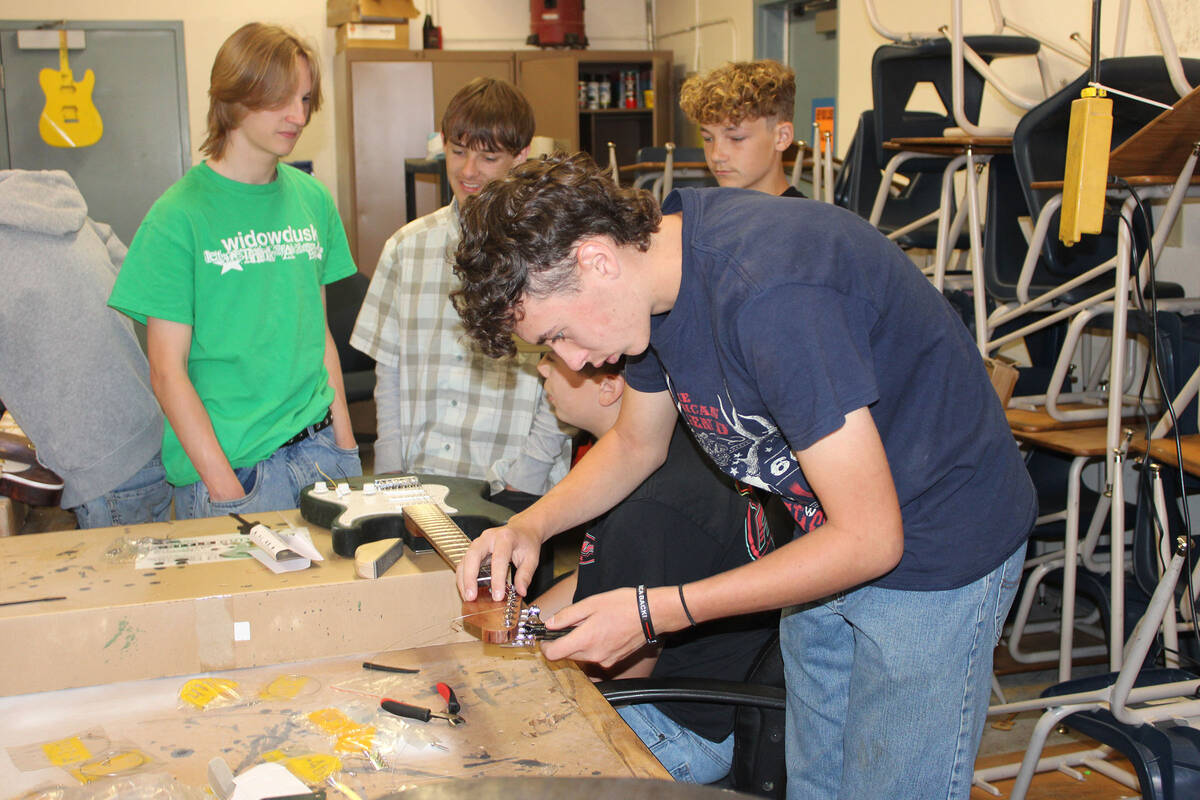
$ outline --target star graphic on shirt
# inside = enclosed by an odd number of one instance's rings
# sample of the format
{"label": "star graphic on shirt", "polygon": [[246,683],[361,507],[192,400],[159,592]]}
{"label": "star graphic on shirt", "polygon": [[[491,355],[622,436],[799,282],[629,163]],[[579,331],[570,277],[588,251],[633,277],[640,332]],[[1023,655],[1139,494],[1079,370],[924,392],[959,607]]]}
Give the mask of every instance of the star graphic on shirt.
{"label": "star graphic on shirt", "polygon": [[240,271],[244,271],[240,263],[235,261],[231,261],[224,264],[221,271],[221,275],[223,275],[227,272],[233,270]]}

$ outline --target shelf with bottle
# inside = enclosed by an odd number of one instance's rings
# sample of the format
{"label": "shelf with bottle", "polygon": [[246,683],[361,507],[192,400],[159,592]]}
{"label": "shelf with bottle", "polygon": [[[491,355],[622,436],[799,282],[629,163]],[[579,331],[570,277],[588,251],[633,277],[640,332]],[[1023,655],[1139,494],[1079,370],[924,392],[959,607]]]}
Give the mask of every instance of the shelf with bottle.
{"label": "shelf with bottle", "polygon": [[581,64],[578,85],[578,107],[581,112],[612,111],[652,111],[654,102],[653,84],[651,78],[651,65],[640,64]]}

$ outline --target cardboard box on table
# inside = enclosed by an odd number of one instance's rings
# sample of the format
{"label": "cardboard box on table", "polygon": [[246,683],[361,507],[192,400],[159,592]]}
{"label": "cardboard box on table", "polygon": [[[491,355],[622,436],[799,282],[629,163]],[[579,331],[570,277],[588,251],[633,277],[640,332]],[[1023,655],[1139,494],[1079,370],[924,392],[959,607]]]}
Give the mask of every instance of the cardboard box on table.
{"label": "cardboard box on table", "polygon": [[[6,649],[0,673],[0,696],[122,681],[231,669],[469,640],[452,622],[462,611],[452,571],[437,554],[406,554],[379,580],[357,578],[352,560],[334,555],[328,531],[306,524],[296,510],[281,513],[293,526],[306,526],[326,560],[298,572],[274,574],[252,558],[138,570],[133,563],[115,561],[104,555],[119,537],[187,537],[236,532],[236,523],[228,517],[128,527],[59,532],[0,538],[0,640]],[[274,528],[283,527],[279,512],[249,516]],[[67,599],[9,605],[3,603],[60,596]]]}

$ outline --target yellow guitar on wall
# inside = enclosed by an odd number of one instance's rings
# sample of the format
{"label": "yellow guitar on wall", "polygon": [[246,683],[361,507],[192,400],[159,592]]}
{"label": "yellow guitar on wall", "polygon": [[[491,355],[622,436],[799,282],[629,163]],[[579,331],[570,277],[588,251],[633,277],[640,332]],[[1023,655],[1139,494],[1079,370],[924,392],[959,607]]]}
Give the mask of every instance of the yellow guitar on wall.
{"label": "yellow guitar on wall", "polygon": [[39,133],[45,142],[53,147],[74,148],[91,146],[101,139],[103,128],[102,119],[92,100],[95,77],[91,68],[85,71],[82,81],[76,82],[68,62],[67,31],[59,30],[59,69],[43,68],[39,74],[39,83],[46,97],[46,103],[39,119]]}

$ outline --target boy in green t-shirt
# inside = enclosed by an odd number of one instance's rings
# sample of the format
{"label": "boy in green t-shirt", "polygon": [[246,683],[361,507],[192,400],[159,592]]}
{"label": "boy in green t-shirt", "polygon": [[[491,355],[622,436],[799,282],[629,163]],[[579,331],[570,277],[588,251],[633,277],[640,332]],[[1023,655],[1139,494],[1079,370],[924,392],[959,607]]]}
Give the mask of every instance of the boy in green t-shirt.
{"label": "boy in green t-shirt", "polygon": [[686,80],[681,88],[680,106],[690,120],[699,125],[708,167],[720,186],[751,189],[771,194],[803,197],[802,193],[789,184],[783,170],[782,156],[794,139],[793,118],[795,98],[795,78],[793,70],[772,60],[732,63]]}
{"label": "boy in green t-shirt", "polygon": [[163,458],[179,518],[295,508],[301,488],[326,474],[336,478],[362,473],[347,410],[338,356],[326,322],[324,285],[356,272],[345,234],[328,191],[315,179],[278,161],[289,155],[320,101],[318,62],[311,48],[283,29],[252,22],[236,31],[220,48],[212,70],[207,136],[200,149],[209,159],[193,168],[155,203],[136,234],[108,304],[146,324],[151,384],[169,422],[164,432]]}

